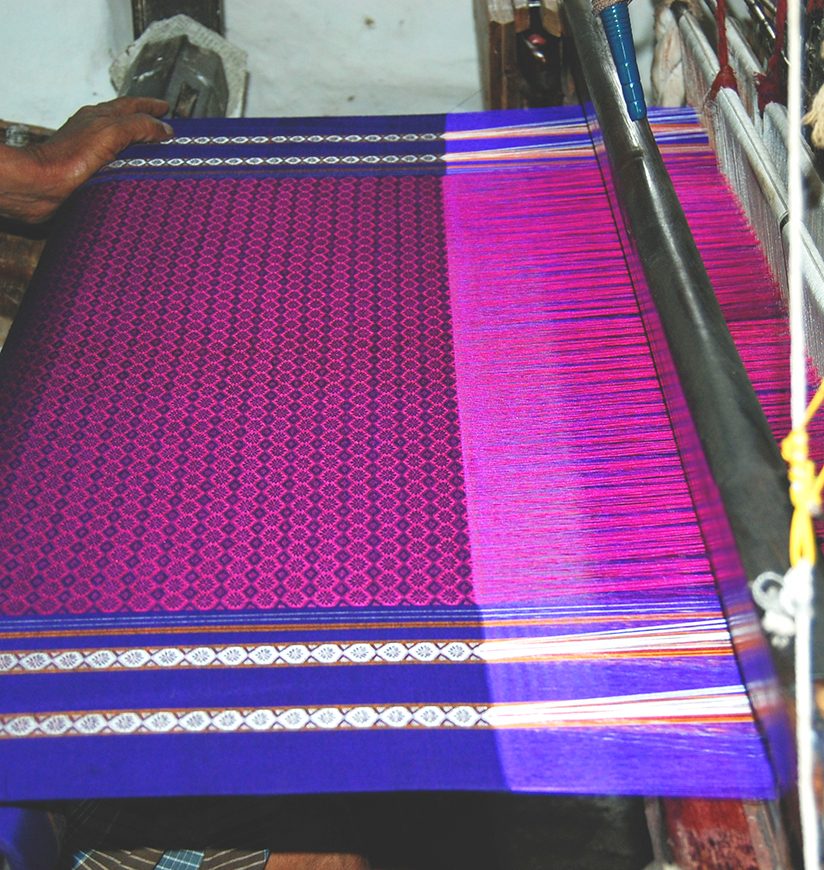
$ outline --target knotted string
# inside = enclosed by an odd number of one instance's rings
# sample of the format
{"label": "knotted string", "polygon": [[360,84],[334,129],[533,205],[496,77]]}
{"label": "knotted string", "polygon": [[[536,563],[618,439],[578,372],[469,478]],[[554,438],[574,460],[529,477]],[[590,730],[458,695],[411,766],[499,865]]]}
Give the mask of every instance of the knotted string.
{"label": "knotted string", "polygon": [[801,426],[793,428],[782,442],[782,456],[787,463],[790,486],[790,497],[794,508],[790,533],[790,562],[793,567],[802,561],[814,564],[816,557],[816,541],[812,518],[820,514],[822,505],[822,488],[824,484],[824,468],[816,475],[815,465],[809,457],[809,440],[807,427],[824,399],[824,382],[822,382],[807,409]]}
{"label": "knotted string", "polygon": [[737,91],[737,81],[733,70],[729,62],[729,56],[726,26],[726,0],[716,0],[715,17],[718,35],[717,40],[717,53],[719,64],[719,71],[710,89],[709,96],[710,101],[714,99],[722,87],[730,88]]}
{"label": "knotted string", "polygon": [[808,870],[819,867],[819,819],[814,785],[815,767],[813,744],[812,627],[813,571],[816,556],[812,517],[817,510],[814,472],[806,455],[807,439],[793,433],[806,433],[807,423],[817,407],[818,393],[811,407],[807,402],[807,360],[804,287],[801,240],[804,221],[804,200],[801,161],[801,138],[803,81],[801,8],[797,1],[787,6],[788,80],[787,107],[788,133],[788,296],[790,339],[790,387],[792,429],[787,451],[790,456],[790,493],[794,508],[790,545],[791,569],[784,581],[790,588],[795,621],[795,674],[796,738],[798,757],[798,790],[804,867]]}

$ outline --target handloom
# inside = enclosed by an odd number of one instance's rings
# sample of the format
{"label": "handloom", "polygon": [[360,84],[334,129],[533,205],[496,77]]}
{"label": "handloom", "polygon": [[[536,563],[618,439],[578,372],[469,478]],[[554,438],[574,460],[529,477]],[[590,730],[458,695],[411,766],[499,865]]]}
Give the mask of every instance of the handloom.
{"label": "handloom", "polygon": [[[2,758],[5,802],[100,796],[430,789],[772,797],[786,784],[791,760],[781,746],[782,712],[752,701],[740,671],[756,671],[766,691],[773,680],[762,638],[751,632],[745,658],[735,656],[723,594],[745,576],[724,531],[695,508],[708,482],[679,448],[656,371],[660,331],[635,285],[585,117],[576,109],[436,117],[179,123],[174,143],[127,152],[77,195],[50,247],[0,360],[3,390]],[[782,318],[777,291],[690,112],[653,113],[654,128],[731,325],[778,435],[788,428],[781,373]],[[713,217],[725,223],[725,244],[719,247]]]}
{"label": "handloom", "polygon": [[[125,154],[76,197],[59,242],[51,246],[2,356],[4,395],[3,761],[8,801],[103,795],[447,788],[770,797],[777,785],[739,673],[702,539],[602,181],[581,114],[564,110],[402,119],[201,122],[180,128],[175,143]],[[777,298],[752,238],[719,180],[701,131],[688,111],[655,115],[661,147],[693,207],[735,223],[741,252],[706,241],[705,260],[723,297],[746,257],[748,299],[731,301],[731,320],[768,331],[757,357],[768,396],[776,395]]]}

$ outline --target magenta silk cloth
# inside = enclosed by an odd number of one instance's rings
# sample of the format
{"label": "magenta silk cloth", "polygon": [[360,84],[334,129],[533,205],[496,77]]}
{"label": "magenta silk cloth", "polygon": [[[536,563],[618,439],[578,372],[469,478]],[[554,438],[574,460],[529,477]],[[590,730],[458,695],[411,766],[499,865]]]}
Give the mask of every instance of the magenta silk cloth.
{"label": "magenta silk cloth", "polygon": [[[738,668],[609,202],[582,115],[567,109],[442,117],[180,123],[173,143],[131,149],[85,187],[65,211],[0,360],[0,500],[4,518],[0,541],[0,758],[3,801],[72,797],[440,788],[761,797],[775,794],[777,781]],[[680,152],[709,153],[691,115],[655,115],[674,162]],[[754,245],[727,192],[721,189],[750,258]],[[720,189],[710,158],[698,183]],[[755,279],[774,293],[764,268]]]}
{"label": "magenta silk cloth", "polygon": [[[23,460],[34,484],[17,519],[25,533],[25,551],[10,564],[15,578],[10,614],[232,610],[347,606],[457,604],[472,600],[448,308],[439,177],[374,179],[197,180],[129,181],[92,188],[84,197],[85,238],[59,266],[60,299],[49,299],[49,315],[78,355],[51,375],[48,408],[32,397]],[[37,522],[40,500],[48,503],[48,523]],[[152,204],[163,196],[162,220]]]}

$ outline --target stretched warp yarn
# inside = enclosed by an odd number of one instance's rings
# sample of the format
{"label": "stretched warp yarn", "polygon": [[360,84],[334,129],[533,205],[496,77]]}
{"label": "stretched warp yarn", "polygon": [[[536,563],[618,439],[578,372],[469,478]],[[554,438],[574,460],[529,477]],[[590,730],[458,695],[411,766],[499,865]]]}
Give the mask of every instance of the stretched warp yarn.
{"label": "stretched warp yarn", "polygon": [[[439,117],[180,122],[173,143],[131,149],[77,194],[46,254],[0,360],[4,437],[0,451],[0,565],[0,756],[3,802],[87,797],[426,789],[463,789],[763,798],[786,785],[786,771],[771,762],[736,661],[705,543],[659,386],[651,350],[587,127],[576,109]],[[775,333],[781,315],[765,264],[714,164],[691,111],[653,115],[666,160],[683,190],[711,276],[742,291],[727,307],[741,329]],[[770,340],[758,333],[749,361],[769,409],[782,427],[785,399]]]}

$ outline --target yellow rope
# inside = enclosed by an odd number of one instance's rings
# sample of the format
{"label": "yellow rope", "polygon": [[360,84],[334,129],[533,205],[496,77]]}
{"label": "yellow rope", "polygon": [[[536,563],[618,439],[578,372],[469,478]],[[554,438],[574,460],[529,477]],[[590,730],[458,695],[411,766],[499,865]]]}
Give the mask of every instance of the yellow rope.
{"label": "yellow rope", "polygon": [[824,467],[817,475],[813,461],[809,459],[807,425],[812,419],[824,400],[824,380],[807,408],[802,427],[792,430],[782,441],[782,456],[787,463],[790,486],[790,497],[794,508],[790,531],[790,564],[794,567],[804,560],[814,565],[816,558],[816,545],[813,518],[821,513],[824,484]]}
{"label": "yellow rope", "polygon": [[805,426],[809,424],[824,400],[824,381],[823,379],[813,398],[808,405],[805,415],[804,424]]}

